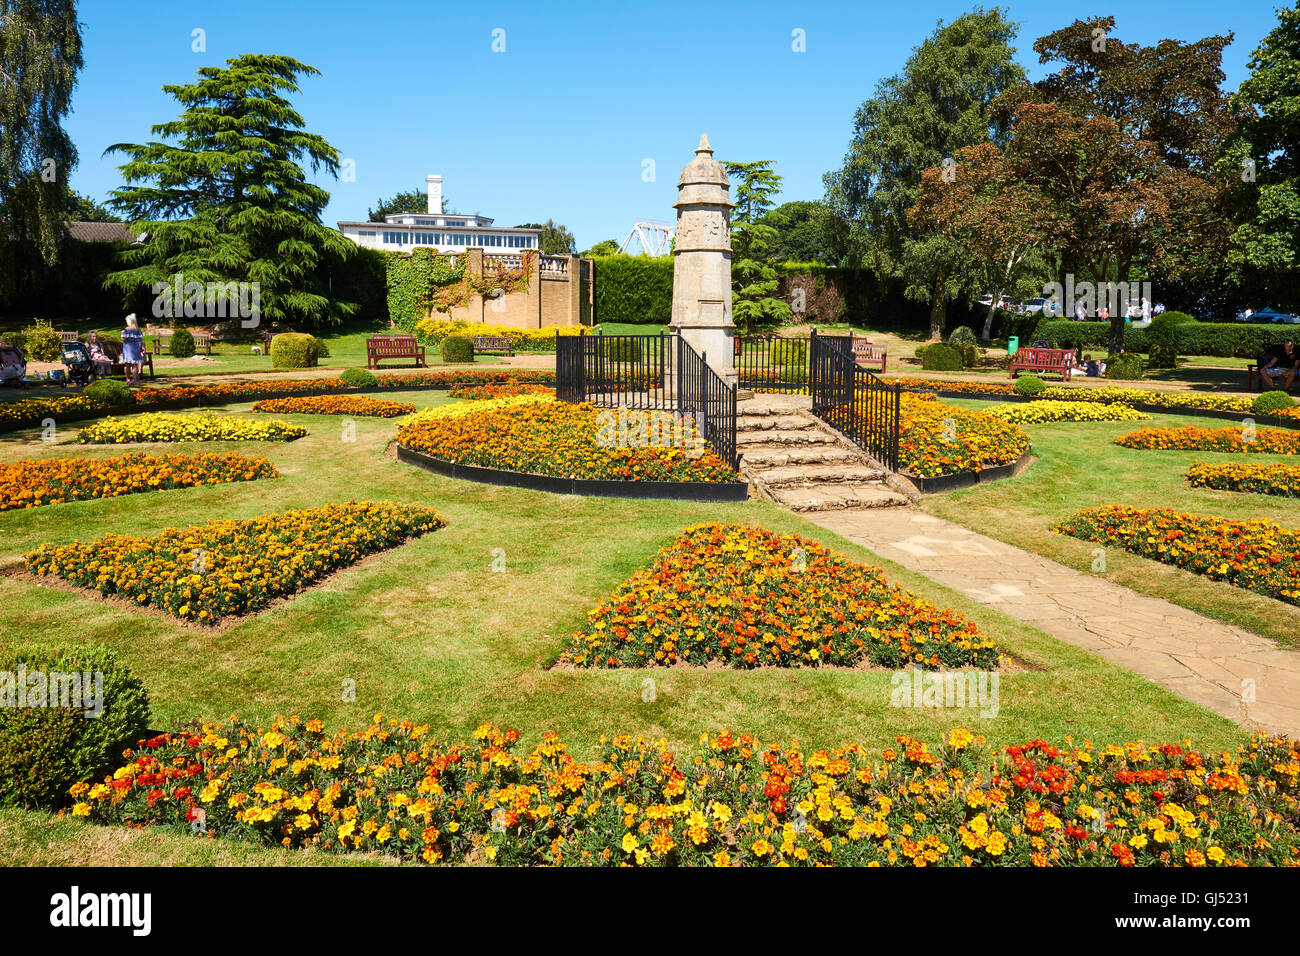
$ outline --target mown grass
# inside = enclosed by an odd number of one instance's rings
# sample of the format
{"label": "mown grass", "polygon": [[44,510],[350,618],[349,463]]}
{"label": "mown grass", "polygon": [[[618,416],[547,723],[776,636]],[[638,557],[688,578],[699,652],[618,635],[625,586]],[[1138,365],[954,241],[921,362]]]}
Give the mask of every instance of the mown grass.
{"label": "mown grass", "polygon": [[[1127,449],[1114,444],[1114,439],[1143,426],[1233,427],[1232,421],[1157,414],[1148,422],[1060,423],[1026,426],[1038,460],[1020,476],[922,500],[927,511],[1091,574],[1097,544],[1054,533],[1050,529],[1066,516],[1085,508],[1117,503],[1142,508],[1161,508],[1233,519],[1269,519],[1289,528],[1300,528],[1300,499],[1193,488],[1184,480],[1188,466],[1195,461],[1222,463],[1233,461],[1300,463],[1292,456]],[[1105,552],[1106,579],[1269,637],[1287,647],[1300,648],[1300,608],[1180,569],[1112,548]],[[976,409],[990,407],[989,401],[958,400],[951,403]]]}

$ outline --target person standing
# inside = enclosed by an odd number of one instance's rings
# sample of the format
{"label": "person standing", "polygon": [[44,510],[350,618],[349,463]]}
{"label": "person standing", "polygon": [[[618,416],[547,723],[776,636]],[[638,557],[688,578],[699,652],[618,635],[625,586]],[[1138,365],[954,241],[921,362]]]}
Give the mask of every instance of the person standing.
{"label": "person standing", "polygon": [[143,360],[143,333],[139,330],[136,316],[133,312],[124,318],[126,327],[122,335],[122,362],[127,368],[127,385],[139,385]]}
{"label": "person standing", "polygon": [[1150,323],[1152,316],[1152,307],[1151,302],[1145,297],[1141,297],[1141,318],[1144,323]]}

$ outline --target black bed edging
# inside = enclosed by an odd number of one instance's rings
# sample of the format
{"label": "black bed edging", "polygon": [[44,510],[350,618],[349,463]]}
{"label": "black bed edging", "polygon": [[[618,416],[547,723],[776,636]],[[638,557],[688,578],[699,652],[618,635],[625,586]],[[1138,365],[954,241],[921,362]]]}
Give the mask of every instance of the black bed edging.
{"label": "black bed edging", "polygon": [[398,459],[444,476],[483,483],[563,494],[606,497],[735,502],[748,500],[748,484],[744,482],[690,482],[642,481],[565,478],[504,470],[451,462],[396,444]]}
{"label": "black bed edging", "polygon": [[902,476],[915,485],[924,494],[947,492],[979,484],[1016,476],[1027,467],[1032,457],[1032,445],[1014,462],[1006,465],[985,469],[978,472],[963,472],[926,478],[913,475],[906,472],[901,472]]}
{"label": "black bed edging", "polygon": [[[1300,419],[1267,415],[1258,415],[1250,411],[1239,412],[1221,409],[1175,408],[1147,403],[1125,403],[1119,403],[1136,410],[1158,414],[1208,418],[1227,421],[1240,422],[1247,418],[1253,418],[1258,424],[1295,430],[1300,429]],[[916,388],[902,390],[906,392],[934,394],[941,398],[970,399],[1008,403],[1059,399],[1044,399],[1040,396],[1025,396],[1014,394],[995,394],[975,392],[960,392]],[[1113,404],[1096,402],[1097,405]]]}

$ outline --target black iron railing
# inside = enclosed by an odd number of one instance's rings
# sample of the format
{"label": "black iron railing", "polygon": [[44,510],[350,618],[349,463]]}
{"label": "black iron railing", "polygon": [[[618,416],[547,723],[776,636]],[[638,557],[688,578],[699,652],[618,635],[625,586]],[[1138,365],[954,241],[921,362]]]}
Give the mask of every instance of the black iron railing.
{"label": "black iron railing", "polygon": [[777,392],[802,392],[808,388],[809,339],[793,338],[767,335],[742,337],[737,335],[735,339],[735,363],[738,373],[740,387]]}
{"label": "black iron railing", "polygon": [[840,431],[876,458],[891,471],[897,471],[900,421],[900,383],[888,384],[868,370],[857,366],[852,354],[850,337],[818,336],[814,330],[809,339],[809,388],[813,413]]}
{"label": "black iron railing", "polygon": [[556,394],[559,399],[575,402],[587,401],[600,406],[649,411],[668,411],[693,420],[707,443],[728,465],[739,466],[736,451],[736,389],[725,382],[678,334],[664,335],[586,335],[556,337]]}

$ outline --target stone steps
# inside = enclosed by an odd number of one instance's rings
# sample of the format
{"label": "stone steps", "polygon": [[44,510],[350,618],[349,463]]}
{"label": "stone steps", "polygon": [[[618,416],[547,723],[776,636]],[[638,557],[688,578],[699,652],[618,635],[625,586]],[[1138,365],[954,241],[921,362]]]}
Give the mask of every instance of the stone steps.
{"label": "stone steps", "polygon": [[868,509],[905,506],[911,503],[907,497],[881,484],[865,484],[845,483],[791,484],[771,487],[769,492],[773,499],[797,512],[814,512]]}
{"label": "stone steps", "polygon": [[765,468],[757,470],[757,476],[770,489],[781,487],[808,486],[830,484],[854,484],[863,485],[883,481],[887,474],[882,470],[871,468],[858,462],[852,463],[801,464]]}
{"label": "stone steps", "polygon": [[745,414],[737,415],[737,433],[772,430],[777,431],[796,431],[805,429],[816,428],[815,423],[805,416],[784,414],[750,415],[747,409]]}
{"label": "stone steps", "polygon": [[744,451],[751,446],[770,446],[774,445],[793,446],[836,446],[837,442],[833,437],[814,428],[810,427],[802,430],[763,431],[737,432],[737,444]]}
{"label": "stone steps", "polygon": [[861,459],[851,451],[832,443],[820,444],[786,445],[765,443],[743,446],[744,461],[752,470],[792,465],[816,465],[838,463],[857,463]]}

